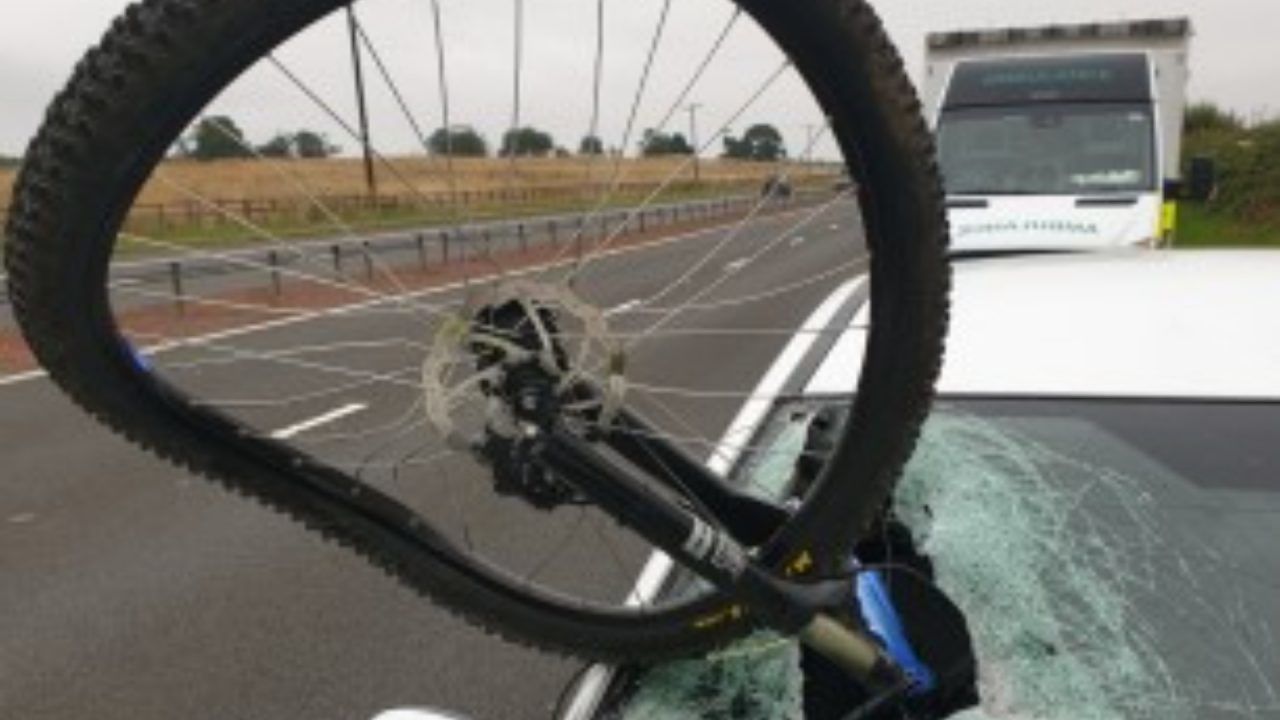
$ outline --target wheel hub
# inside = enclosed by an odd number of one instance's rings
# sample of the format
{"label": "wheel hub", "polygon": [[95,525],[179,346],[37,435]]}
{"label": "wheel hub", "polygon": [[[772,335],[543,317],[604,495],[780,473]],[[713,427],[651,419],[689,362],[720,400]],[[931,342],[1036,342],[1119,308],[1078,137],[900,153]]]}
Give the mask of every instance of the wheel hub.
{"label": "wheel hub", "polygon": [[[532,441],[554,425],[573,428],[588,438],[611,423],[626,393],[622,344],[611,338],[603,312],[577,297],[568,287],[514,280],[476,294],[438,331],[423,367],[424,398],[427,416],[434,429],[454,447],[475,453],[493,470],[496,489],[500,494],[518,495],[542,510],[579,500],[577,492],[530,457]],[[484,400],[485,418],[481,430],[468,434],[457,427],[452,410],[457,399],[466,394],[477,394]],[[456,375],[467,375],[465,380],[455,381]]]}

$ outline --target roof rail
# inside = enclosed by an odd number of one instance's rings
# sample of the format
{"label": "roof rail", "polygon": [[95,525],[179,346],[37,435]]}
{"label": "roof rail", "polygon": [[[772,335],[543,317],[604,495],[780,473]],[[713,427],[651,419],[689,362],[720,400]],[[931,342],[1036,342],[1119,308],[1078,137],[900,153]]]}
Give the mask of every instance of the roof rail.
{"label": "roof rail", "polygon": [[1190,18],[1153,19],[1110,23],[1062,24],[1015,28],[1000,28],[933,33],[928,35],[927,43],[930,50],[940,50],[987,46],[1011,46],[1023,44],[1042,44],[1049,41],[1070,41],[1088,38],[1123,39],[1128,38],[1164,38],[1173,39],[1188,38],[1193,34]]}

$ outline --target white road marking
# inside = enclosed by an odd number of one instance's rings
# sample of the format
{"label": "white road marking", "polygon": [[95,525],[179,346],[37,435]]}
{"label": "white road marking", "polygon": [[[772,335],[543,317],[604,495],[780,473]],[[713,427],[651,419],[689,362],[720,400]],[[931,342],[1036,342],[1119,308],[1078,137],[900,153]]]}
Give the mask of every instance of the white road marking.
{"label": "white road marking", "polygon": [[[393,304],[402,299],[415,299],[448,292],[468,287],[466,282],[457,282],[413,293],[374,299],[241,327],[183,340],[177,340],[142,349],[141,354],[148,356],[209,342],[219,341],[263,331],[342,315],[382,305]],[[733,224],[732,222],[675,235],[664,240],[628,247],[610,249],[595,255],[597,259],[662,248],[668,245],[721,231]],[[511,278],[569,266],[578,262],[574,257],[529,267],[508,274]],[[39,370],[0,377],[0,388],[46,377],[46,372]],[[801,209],[770,216],[761,221],[783,221],[802,214],[808,209]],[[497,275],[470,278],[471,283],[480,282]]]}
{"label": "white road marking", "polygon": [[624,314],[642,305],[643,301],[639,299],[634,299],[607,310],[604,314],[605,317],[612,317],[618,315]]}
{"label": "white road marking", "polygon": [[794,248],[806,242],[806,238],[803,236],[798,236],[790,241],[790,247]]}
{"label": "white road marking", "polygon": [[738,272],[748,265],[750,262],[750,258],[741,258],[743,259],[736,260],[729,263],[725,266],[725,274],[733,274]]}
{"label": "white road marking", "polygon": [[428,708],[399,708],[384,711],[375,716],[372,720],[451,720],[460,719],[462,716],[447,712]]}
{"label": "white road marking", "polygon": [[285,440],[293,438],[305,432],[337,421],[344,418],[366,410],[369,406],[359,403],[352,403],[311,419],[283,428],[272,433],[271,437],[278,440]]}
{"label": "white road marking", "polygon": [[831,224],[829,229],[833,231],[838,230],[840,229],[840,225],[838,224]]}
{"label": "white road marking", "polygon": [[21,373],[0,378],[0,387],[24,382],[44,377],[47,374],[43,371],[31,371],[29,372]]}
{"label": "white road marking", "polygon": [[36,519],[36,514],[28,512],[15,515],[8,518],[8,523],[18,525],[25,524],[29,524]]}

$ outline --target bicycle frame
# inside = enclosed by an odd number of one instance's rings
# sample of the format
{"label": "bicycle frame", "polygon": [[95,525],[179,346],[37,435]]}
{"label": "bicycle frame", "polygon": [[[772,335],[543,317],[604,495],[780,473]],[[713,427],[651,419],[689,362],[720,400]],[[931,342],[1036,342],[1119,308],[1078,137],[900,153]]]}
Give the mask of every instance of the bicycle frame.
{"label": "bicycle frame", "polygon": [[622,432],[609,435],[605,440],[624,457],[637,459],[642,468],[664,467],[652,475],[687,492],[709,511],[729,512],[711,516],[731,530],[712,527],[700,516],[660,496],[632,472],[605,459],[586,442],[556,427],[534,437],[534,456],[580,490],[601,509],[735,600],[740,600],[767,625],[785,634],[798,635],[801,641],[836,664],[874,694],[895,697],[911,689],[911,680],[869,634],[856,626],[852,613],[856,601],[853,583],[847,578],[804,583],[782,577],[751,556],[742,537],[768,537],[771,518],[775,529],[786,517],[786,510],[742,494],[665,442],[635,439],[645,436],[643,420],[626,413],[620,421],[630,432],[624,441]]}

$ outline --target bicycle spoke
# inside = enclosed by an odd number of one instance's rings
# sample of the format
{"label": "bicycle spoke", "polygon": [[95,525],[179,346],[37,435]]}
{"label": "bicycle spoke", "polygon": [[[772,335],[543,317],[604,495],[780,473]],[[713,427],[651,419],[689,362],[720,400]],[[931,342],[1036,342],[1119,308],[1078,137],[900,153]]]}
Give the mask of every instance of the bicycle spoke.
{"label": "bicycle spoke", "polygon": [[330,375],[368,381],[386,386],[398,388],[411,388],[417,391],[421,391],[421,383],[403,380],[397,376],[407,372],[407,368],[389,372],[377,372],[365,371],[345,366],[301,360],[280,356],[272,356],[268,354],[237,347],[223,345],[213,342],[202,341],[199,346],[217,351],[226,353],[238,360],[258,361],[316,373],[322,375]]}
{"label": "bicycle spoke", "polygon": [[356,19],[355,28],[363,46],[373,59],[380,76],[392,95],[402,115],[410,127],[416,139],[426,153],[430,153],[430,145],[428,137],[405,98],[398,84],[393,77],[376,46],[370,37],[363,23]]}
{"label": "bicycle spoke", "polygon": [[[672,103],[662,121],[657,127],[657,132],[664,130],[671,118],[701,81],[713,61],[719,54],[741,14],[740,9],[735,7],[729,21],[704,57],[676,100]],[[598,138],[600,90],[604,47],[604,2],[600,0],[598,7],[598,42],[593,94],[592,129],[588,137]],[[640,210],[646,209],[687,168],[687,163],[683,163],[660,183],[658,192],[654,193],[640,205]],[[587,215],[584,227],[590,224],[608,205],[613,190],[607,188],[602,193],[596,204]],[[615,163],[615,174],[609,185],[615,187],[625,177],[625,173],[619,174],[621,155]],[[581,229],[569,246],[576,247],[582,234]],[[629,216],[618,231],[624,231],[634,217]],[[620,151],[624,153],[630,138],[625,138]],[[594,153],[589,153],[588,172],[590,177],[591,164]],[[576,271],[565,280],[570,283],[576,275]],[[559,258],[567,256],[568,248],[560,253]],[[705,146],[710,147],[714,139]]]}
{"label": "bicycle spoke", "polygon": [[[395,429],[389,433],[384,433],[380,439],[381,443],[367,453],[355,472],[355,477],[359,480],[366,480],[372,470],[376,469],[374,465],[376,458],[391,451],[400,441],[408,437],[418,429],[417,423],[410,423]],[[402,462],[396,464],[392,467],[393,480],[398,479],[398,474],[403,466]],[[410,455],[419,452],[420,447],[411,451]]]}
{"label": "bicycle spoke", "polygon": [[[401,339],[377,341],[359,341],[336,343],[326,346],[309,346],[270,351],[252,351],[252,359],[260,361],[286,360],[309,355],[319,355],[342,352],[395,349],[411,349],[424,347],[417,343]],[[210,404],[224,405],[259,406],[269,403],[292,404],[341,392],[345,389],[367,386],[372,381],[364,379],[345,386],[340,386],[298,395],[280,397],[271,401],[246,399],[236,400],[219,400]],[[188,372],[201,372],[223,368],[232,368],[246,359],[244,354],[226,354],[216,358],[206,358],[192,361],[166,364],[165,368],[169,373]],[[415,376],[418,368],[412,366],[392,373],[397,375]]]}
{"label": "bicycle spoke", "polygon": [[[367,389],[380,383],[381,379],[361,379],[322,390],[266,399],[242,397],[213,397],[201,401],[201,405],[227,410],[234,409],[257,409],[278,408],[315,403],[316,401],[345,396],[354,392]],[[373,435],[403,424],[400,422],[366,431],[348,434],[352,437],[363,435]],[[407,380],[415,375],[411,370],[390,373],[398,380]],[[421,411],[421,402],[412,405],[409,412],[414,413]],[[316,436],[311,434],[303,441],[309,443],[315,442]],[[230,364],[241,360],[230,360]]]}
{"label": "bicycle spoke", "polygon": [[[831,327],[821,328],[719,328],[707,327],[685,328],[665,328],[652,333],[645,331],[628,332],[622,331],[610,331],[606,338],[613,340],[637,341],[653,338],[683,339],[738,338],[746,339],[755,338],[828,337],[840,337],[848,333],[849,327]],[[558,337],[565,339],[582,339],[584,335],[572,333],[558,333]],[[603,366],[590,366],[598,369]]]}
{"label": "bicycle spoke", "polygon": [[[786,241],[794,233],[806,227],[828,210],[842,198],[841,194],[812,211],[785,232],[780,234],[762,248],[748,257],[746,267],[751,265]],[[689,300],[674,308],[649,327],[642,336],[629,342],[628,348],[633,347],[645,338],[671,322],[685,312],[687,306],[708,296],[726,282],[729,276],[724,275],[701,289]]]}
{"label": "bicycle spoke", "polygon": [[615,192],[621,177],[622,161],[625,151],[630,145],[633,136],[641,105],[648,87],[654,63],[666,29],[671,7],[671,0],[664,0],[649,46],[640,78],[634,93],[619,147],[621,151],[615,161],[607,195],[604,201],[607,205],[609,197]]}
{"label": "bicycle spoke", "polygon": [[702,58],[693,74],[680,91],[661,120],[657,123],[656,128],[662,130],[666,128],[673,117],[686,102],[700,83],[713,62],[717,58],[741,17],[743,12],[740,6],[733,5],[729,19],[713,43],[711,48]]}
{"label": "bicycle spoke", "polygon": [[[737,308],[780,298],[790,294],[809,289],[837,279],[846,279],[867,268],[868,260],[856,260],[837,265],[830,269],[801,280],[758,293],[744,295],[713,301],[691,303],[683,307],[682,312],[707,312]],[[642,303],[627,309],[626,315],[662,315],[674,311],[676,306],[655,306]],[[696,334],[700,329],[661,329],[654,332],[655,336]],[[828,329],[810,330],[793,328],[779,331],[791,334],[826,334]],[[633,337],[639,333],[614,332],[609,335],[613,338]],[[721,330],[706,329],[706,333],[727,334],[736,331],[727,329]],[[749,334],[762,332],[759,328],[741,331]],[[840,332],[840,328],[830,328],[830,332]],[[763,330],[767,334],[772,334],[772,330]]]}
{"label": "bicycle spoke", "polygon": [[340,459],[327,461],[327,464],[333,467],[354,472],[360,469],[371,470],[392,471],[403,468],[436,467],[441,461],[457,455],[455,451],[447,450],[435,453],[422,458],[417,458],[414,451],[392,461],[380,462],[367,462],[363,459]]}
{"label": "bicycle spoke", "polygon": [[[663,298],[674,289],[683,285],[712,262],[723,250],[738,240],[742,233],[759,215],[765,208],[769,199],[767,194],[759,200],[742,219],[737,222],[721,241],[716,244],[684,273],[658,293],[641,304],[645,305]],[[788,236],[797,228],[793,228],[783,235]]]}
{"label": "bicycle spoke", "polygon": [[[650,41],[640,77],[632,97],[617,156],[614,161],[609,181],[603,188],[599,199],[568,246],[560,253],[560,257],[566,257],[570,247],[579,247],[585,227],[598,218],[601,210],[607,207],[622,179],[623,159],[632,139],[642,102],[649,83],[654,61],[666,29],[671,7],[671,0],[664,0]],[[599,100],[604,50],[604,6],[602,0],[598,7],[598,38],[597,63],[594,90],[592,126],[598,129],[599,119]],[[565,281],[572,282],[572,276]]]}
{"label": "bicycle spoke", "polygon": [[[185,305],[203,306],[213,309],[229,310],[250,314],[282,318],[300,318],[309,316],[313,312],[311,308],[283,306],[261,303],[248,303],[190,294],[183,294],[180,301]],[[136,287],[124,286],[114,290],[114,294],[119,296],[143,298],[160,301],[172,302],[175,297],[171,292],[156,290],[148,290]]]}
{"label": "bicycle spoke", "polygon": [[[623,223],[610,234],[592,246],[591,250],[573,269],[566,277],[563,282],[570,284],[585,271],[592,261],[609,249],[632,223],[639,212],[651,206],[692,164],[694,160],[692,156],[678,164],[640,204],[629,211]],[[775,72],[768,76],[764,82],[700,148],[695,148],[695,154],[707,151],[727,133],[733,124],[737,122],[768,90],[792,65],[790,59],[785,59]],[[597,208],[589,217],[598,217],[599,211],[605,207],[607,201],[599,204]]]}
{"label": "bicycle spoke", "polygon": [[[307,435],[302,441],[306,446],[332,445],[338,443],[349,443],[382,436],[388,433],[403,430],[417,431],[421,429],[426,436],[428,422],[422,417],[422,402],[418,399],[392,421],[360,430],[347,432],[313,433]],[[424,466],[432,464],[426,460],[420,460],[412,463],[404,462],[405,466]],[[440,458],[456,454],[454,450],[446,450],[438,454]]]}
{"label": "bicycle spoke", "polygon": [[547,554],[522,576],[523,585],[531,586],[540,574],[547,569],[556,556],[563,552],[577,536],[579,531],[585,523],[588,516],[588,509],[580,507],[576,518],[561,535],[554,544],[553,551]]}
{"label": "bicycle spoke", "polygon": [[679,397],[698,400],[732,400],[745,402],[750,401],[766,401],[773,402],[794,398],[794,395],[782,393],[757,393],[753,391],[705,389],[683,387],[642,382],[631,379],[628,383],[628,389],[660,396]]}
{"label": "bicycle spoke", "polygon": [[[434,15],[436,24],[443,114],[447,138],[446,165],[450,188],[451,204],[455,220],[455,230],[461,238],[463,226],[469,216],[462,207],[458,194],[458,185],[453,160],[451,127],[449,123],[449,101],[441,16],[438,2],[433,0]],[[363,135],[354,128],[323,98],[284,63],[272,54],[265,58],[296,88],[307,97],[347,135],[357,142],[363,143]],[[430,207],[432,202],[415,183],[411,181],[387,158],[375,148],[370,147],[370,152],[373,158],[399,182],[422,207]],[[506,270],[490,258],[485,258],[499,271],[499,275],[506,275]]]}
{"label": "bicycle spoke", "polygon": [[[283,62],[273,55],[268,55],[264,58],[284,76],[287,81],[306,96],[352,140],[363,145],[364,140],[362,134],[354,128],[325,100],[308,84],[304,81]],[[417,185],[411,181],[387,158],[375,148],[370,148],[371,156],[385,169],[423,206],[431,206],[430,198],[425,196]]]}
{"label": "bicycle spoke", "polygon": [[[593,518],[592,530],[602,546],[607,552],[612,562],[610,566],[616,569],[615,575],[624,587],[634,584],[636,580],[636,572],[633,568],[628,572],[628,564],[624,562],[607,529],[600,527],[599,518]],[[651,601],[635,592],[635,589],[628,589],[624,602],[629,606],[638,608],[641,614],[651,610]]]}
{"label": "bicycle spoke", "polygon": [[[467,208],[459,202],[452,150],[452,132],[449,120],[449,94],[445,61],[441,14],[437,3],[433,3],[435,11],[436,34],[438,47],[440,88],[445,130],[447,138],[446,165],[455,233],[461,238],[467,236],[463,228],[474,223],[474,218]],[[425,154],[431,156],[431,148],[414,115],[408,106],[400,89],[364,28],[351,14],[353,27],[374,60],[380,75],[391,93],[405,118],[422,144]],[[388,160],[374,149],[369,148],[373,155],[426,207],[432,202]],[[301,84],[301,80],[281,66],[293,83],[297,84],[350,134],[352,129],[326,104],[312,91]],[[485,260],[504,278],[507,273],[506,268],[486,254]],[[469,274],[464,280],[470,281]]]}

